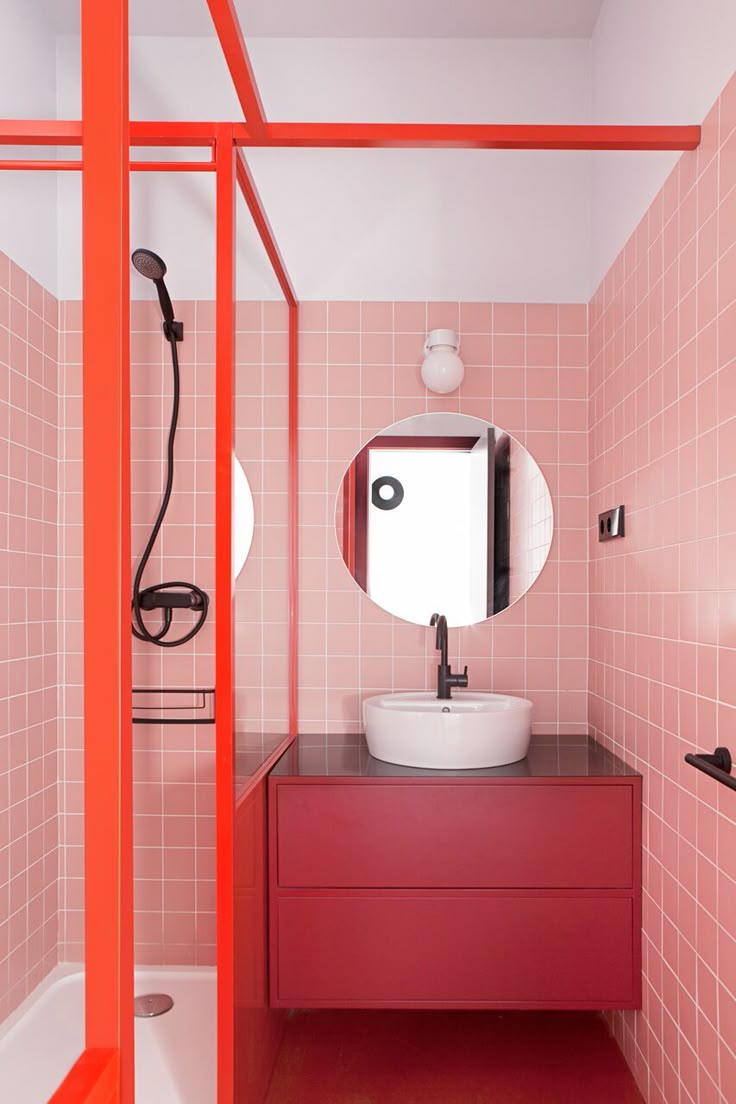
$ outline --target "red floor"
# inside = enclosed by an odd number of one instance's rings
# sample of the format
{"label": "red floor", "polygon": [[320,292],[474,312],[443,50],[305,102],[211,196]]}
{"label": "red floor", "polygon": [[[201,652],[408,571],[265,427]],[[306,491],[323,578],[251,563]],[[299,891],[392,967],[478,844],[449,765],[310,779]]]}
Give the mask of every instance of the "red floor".
{"label": "red floor", "polygon": [[641,1104],[642,1098],[619,1050],[600,1017],[587,1013],[406,1012],[400,1011],[323,1011],[296,1013],[289,1021],[266,1104],[549,1104]]}

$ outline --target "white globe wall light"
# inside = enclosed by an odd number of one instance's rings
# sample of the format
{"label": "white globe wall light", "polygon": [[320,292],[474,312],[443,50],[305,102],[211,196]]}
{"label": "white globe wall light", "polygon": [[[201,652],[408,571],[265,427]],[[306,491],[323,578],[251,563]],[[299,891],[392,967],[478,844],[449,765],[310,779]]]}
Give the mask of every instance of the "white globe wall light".
{"label": "white globe wall light", "polygon": [[464,379],[464,366],[459,354],[460,342],[457,333],[450,329],[436,329],[429,333],[424,346],[425,358],[421,370],[421,376],[426,388],[440,394],[447,394],[457,389]]}

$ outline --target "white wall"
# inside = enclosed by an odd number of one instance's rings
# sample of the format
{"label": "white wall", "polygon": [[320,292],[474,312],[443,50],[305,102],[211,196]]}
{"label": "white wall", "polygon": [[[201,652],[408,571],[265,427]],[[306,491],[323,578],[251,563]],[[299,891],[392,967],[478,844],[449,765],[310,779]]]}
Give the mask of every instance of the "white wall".
{"label": "white wall", "polygon": [[[729,0],[604,0],[593,38],[593,120],[603,123],[699,124],[736,68],[736,2]],[[591,295],[639,221],[675,163],[680,154],[599,153],[594,155],[592,214],[593,235],[592,246]]]}
{"label": "white wall", "polygon": [[[148,247],[161,254],[169,269],[167,281],[173,300],[215,297],[214,174],[133,173],[131,184],[131,247]],[[149,38],[130,40],[130,112],[133,119],[155,119],[222,120],[243,118],[216,39]],[[81,189],[79,179],[59,174],[59,263],[55,281],[62,297],[72,299],[81,297]],[[237,293],[240,299],[281,299],[281,294],[242,199],[237,201],[238,235]],[[80,37],[60,35],[57,41],[58,113],[60,118],[78,118],[81,111]],[[133,156],[165,160],[173,156],[189,160],[209,155],[204,151],[137,150]],[[150,282],[131,274],[131,294],[134,299],[156,297]]]}
{"label": "white wall", "polygon": [[[0,35],[0,118],[55,118],[56,90],[55,39],[45,3],[40,0],[3,0]],[[56,283],[56,175],[36,172],[0,172],[0,248],[47,288],[53,291]],[[3,157],[43,156],[43,151],[8,148],[0,152]]]}
{"label": "white wall", "polygon": [[[590,155],[464,151],[254,150],[250,156],[254,175],[299,295],[306,299],[521,299],[581,301],[588,289]],[[583,40],[327,40],[253,39],[249,46],[268,116],[272,119],[402,121],[587,121],[590,109],[589,41]],[[217,41],[199,38],[134,38],[131,43],[131,116],[137,118],[242,119]],[[211,182],[200,177],[183,180],[167,177],[136,184],[135,193],[148,193],[145,202],[133,199],[132,223],[135,240],[160,251],[170,265],[172,294],[185,298],[213,295]],[[280,297],[268,265],[247,231],[240,236],[239,281],[243,297]],[[78,212],[67,195],[63,204],[60,286],[64,295],[79,295]],[[59,40],[60,115],[79,113],[78,38],[68,37]],[[148,295],[149,289],[135,283],[132,294]]]}
{"label": "white wall", "polygon": [[[482,151],[253,150],[249,156],[267,211],[301,298],[587,301],[664,179],[678,154],[607,154]],[[605,0],[593,40],[251,39],[249,45],[267,112],[273,120],[576,122],[700,122],[736,63],[736,3],[724,0]],[[53,178],[31,173],[0,175],[0,246],[58,294],[75,298],[81,292],[80,180],[59,174],[58,262]],[[79,37],[61,36],[54,56],[52,22],[43,16],[49,0],[5,0],[0,45],[0,115],[51,116],[78,117],[80,109]],[[131,115],[138,118],[240,119],[241,113],[216,39],[139,37],[131,41]],[[209,176],[137,176],[132,203],[132,241],[159,250],[169,263],[174,297],[210,297],[214,290],[213,189]],[[238,252],[239,296],[251,298],[281,297],[268,263],[243,211]],[[134,280],[133,295],[148,296],[151,288]]]}

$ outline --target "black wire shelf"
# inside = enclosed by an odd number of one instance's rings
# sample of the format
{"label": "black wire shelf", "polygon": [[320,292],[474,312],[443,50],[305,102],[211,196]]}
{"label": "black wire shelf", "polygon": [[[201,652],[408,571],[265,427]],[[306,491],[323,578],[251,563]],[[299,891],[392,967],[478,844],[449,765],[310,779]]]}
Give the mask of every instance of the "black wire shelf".
{"label": "black wire shelf", "polygon": [[133,696],[133,713],[132,720],[134,724],[215,724],[215,688],[182,688],[134,687],[132,692]]}

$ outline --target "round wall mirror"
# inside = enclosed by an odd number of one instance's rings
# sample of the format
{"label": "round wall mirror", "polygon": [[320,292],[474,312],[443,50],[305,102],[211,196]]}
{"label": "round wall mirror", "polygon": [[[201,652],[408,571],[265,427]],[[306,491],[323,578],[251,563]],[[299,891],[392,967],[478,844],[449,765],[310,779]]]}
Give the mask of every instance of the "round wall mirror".
{"label": "round wall mirror", "polygon": [[252,494],[246,474],[237,456],[233,452],[232,463],[232,574],[233,582],[237,579],[244,567],[252,542],[254,530],[254,506]]}
{"label": "round wall mirror", "polygon": [[553,507],[546,480],[530,453],[515,439],[496,426],[476,418],[454,413],[417,415],[389,426],[365,445],[350,464],[341,483],[336,505],[337,539],[347,568],[364,592],[383,609],[407,621],[427,625],[433,612],[445,614],[449,626],[472,625],[506,609],[532,586],[546,562],[553,536]]}

